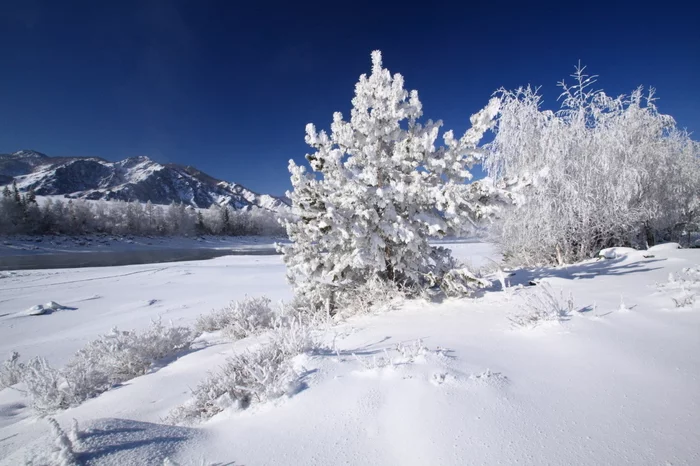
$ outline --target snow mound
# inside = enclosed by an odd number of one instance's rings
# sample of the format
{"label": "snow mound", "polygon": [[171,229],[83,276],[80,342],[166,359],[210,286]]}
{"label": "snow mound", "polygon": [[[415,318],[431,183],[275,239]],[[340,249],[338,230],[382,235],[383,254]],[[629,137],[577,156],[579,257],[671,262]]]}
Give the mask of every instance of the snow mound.
{"label": "snow mound", "polygon": [[469,376],[469,380],[480,384],[490,385],[498,387],[502,387],[506,386],[509,382],[508,377],[499,372],[494,372],[487,368],[486,370],[478,374],[472,374]]}
{"label": "snow mound", "polygon": [[40,304],[38,305],[33,306],[26,310],[26,315],[30,316],[34,316],[46,314],[49,310],[44,307],[45,306]]}
{"label": "snow mound", "polygon": [[63,310],[75,310],[76,308],[61,305],[54,301],[50,301],[44,304],[39,304],[31,307],[25,311],[25,314],[29,316],[36,316],[40,315],[49,314],[54,311]]}
{"label": "snow mound", "polygon": [[689,310],[700,304],[700,300],[695,299],[700,295],[700,266],[686,267],[675,273],[669,273],[667,281],[656,284],[657,290],[668,297],[674,305],[670,308],[676,310]]}
{"label": "snow mound", "polygon": [[646,251],[651,252],[655,252],[672,250],[681,249],[681,245],[679,243],[671,242],[672,243],[667,243],[656,245],[651,247]]}
{"label": "snow mound", "polygon": [[603,249],[599,252],[598,256],[602,258],[609,259],[621,258],[626,257],[632,253],[637,252],[637,250],[633,248],[625,247],[612,247]]}
{"label": "snow mound", "polygon": [[46,308],[53,310],[68,310],[73,309],[73,308],[66,306],[61,305],[57,303],[54,301],[49,301],[43,306]]}

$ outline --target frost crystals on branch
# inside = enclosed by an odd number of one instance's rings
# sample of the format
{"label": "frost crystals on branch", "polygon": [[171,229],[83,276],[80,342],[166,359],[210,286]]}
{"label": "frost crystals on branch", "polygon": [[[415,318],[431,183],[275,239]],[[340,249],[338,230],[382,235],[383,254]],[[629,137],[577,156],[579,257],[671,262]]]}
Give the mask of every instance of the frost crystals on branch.
{"label": "frost crystals on branch", "polygon": [[587,76],[580,65],[573,76],[575,84],[560,83],[562,104],[558,112],[540,109],[542,99],[537,90],[530,87],[509,91],[503,89],[498,92],[502,100],[493,143],[489,144],[485,165],[493,179],[508,186],[516,194],[517,208],[503,212],[499,238],[507,258],[517,264],[569,263],[593,257],[602,249],[614,246],[644,247],[658,241],[679,241],[683,236],[688,244],[700,225],[700,144],[690,139],[688,133],[679,129],[671,116],[659,113],[655,105],[654,90],[644,93],[640,86],[628,96],[611,97],[593,88],[596,78]]}
{"label": "frost crystals on branch", "polygon": [[306,156],[312,171],[289,161],[293,190],[289,195],[298,221],[286,221],[286,229],[293,244],[282,247],[290,281],[297,293],[332,311],[340,294],[361,286],[376,277],[410,290],[422,287],[440,277],[455,267],[448,250],[428,245],[428,238],[461,233],[492,212],[494,195],[481,183],[464,183],[471,179],[470,168],[482,158],[477,145],[498,111],[499,100],[493,98],[484,109],[471,117],[472,127],[459,139],[450,130],[443,135],[443,144],[436,146],[441,121],[419,123],[423,108],[416,91],[407,92],[404,88],[404,78],[383,68],[381,52],[373,51],[371,76],[362,75],[356,85],[350,120],[346,122],[340,112],[334,114],[330,135],[310,124],[306,127],[306,142],[316,151]]}

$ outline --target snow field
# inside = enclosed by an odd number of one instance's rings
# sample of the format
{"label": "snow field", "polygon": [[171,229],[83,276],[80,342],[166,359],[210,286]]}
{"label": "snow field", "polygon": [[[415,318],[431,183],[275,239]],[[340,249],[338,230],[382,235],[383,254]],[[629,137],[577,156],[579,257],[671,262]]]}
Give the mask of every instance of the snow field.
{"label": "snow field", "polygon": [[[56,415],[56,420],[67,433],[75,417],[81,437],[75,453],[81,464],[164,464],[166,458],[177,464],[400,464],[697,464],[700,459],[697,413],[700,407],[700,307],[697,302],[677,308],[672,300],[681,292],[696,293],[700,287],[700,251],[661,248],[653,251],[620,253],[613,259],[594,260],[567,267],[514,271],[504,291],[497,281],[475,299],[448,299],[440,303],[412,300],[393,311],[350,318],[326,329],[321,350],[292,359],[300,384],[292,394],[243,408],[224,408],[211,419],[188,426],[171,426],[166,421],[173,408],[190,402],[195,386],[226,365],[227,360],[264,344],[264,336],[256,335],[231,342],[218,331],[201,336],[190,352],[164,366]],[[265,294],[274,300],[289,297],[280,257],[236,257],[196,263],[168,264],[168,273],[125,275],[117,281],[123,292],[110,294],[100,268],[73,271],[81,286],[55,285],[66,279],[40,270],[14,277],[11,287],[2,282],[1,315],[51,300],[79,309],[31,317],[13,314],[0,318],[0,339],[16,338],[12,347],[23,346],[11,326],[32,318],[33,333],[25,326],[23,357],[42,355],[58,366],[85,343],[118,322],[123,330],[147,325],[154,316],[171,314],[179,324],[193,324],[198,315],[222,307],[232,298]],[[35,417],[17,390],[0,390],[0,464],[21,464],[29,453],[45,451],[53,440],[48,422]],[[568,319],[528,328],[514,327],[508,317],[521,310],[528,296],[542,292],[544,286],[574,303]],[[458,255],[477,263],[490,264],[484,244],[454,246]],[[150,306],[128,306],[135,299],[123,290],[135,291],[141,303],[139,281],[160,301],[159,313]],[[200,289],[206,303],[163,313],[173,301]],[[21,287],[34,285],[38,280],[55,293],[35,297]],[[40,339],[55,331],[76,338],[46,346]],[[76,293],[104,296],[100,307],[95,300],[70,303]],[[104,308],[120,308],[132,317],[132,325],[121,325],[120,314]],[[120,274],[142,271],[146,266],[119,267]],[[64,318],[73,325],[58,325]]]}

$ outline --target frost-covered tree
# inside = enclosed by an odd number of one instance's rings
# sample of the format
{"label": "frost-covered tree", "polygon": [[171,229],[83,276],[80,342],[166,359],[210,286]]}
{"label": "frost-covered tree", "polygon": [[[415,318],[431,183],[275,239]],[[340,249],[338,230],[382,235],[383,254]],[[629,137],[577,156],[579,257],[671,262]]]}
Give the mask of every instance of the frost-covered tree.
{"label": "frost-covered tree", "polygon": [[306,126],[306,142],[316,151],[307,155],[312,173],[290,161],[291,180],[294,189],[289,195],[298,221],[286,221],[286,230],[292,242],[283,248],[288,278],[296,292],[318,304],[333,306],[338,293],[378,277],[408,287],[419,287],[441,277],[455,265],[447,249],[429,246],[429,237],[461,233],[492,211],[486,186],[477,183],[465,184],[472,177],[468,169],[481,158],[476,146],[498,112],[498,100],[494,99],[482,110],[471,117],[472,127],[459,139],[450,130],[443,135],[443,145],[436,146],[441,121],[419,123],[423,108],[416,91],[407,92],[404,88],[404,78],[383,68],[381,53],[375,50],[372,54],[372,74],[361,76],[355,87],[350,120],[346,122],[340,112],[334,114],[330,134],[317,130],[312,123]]}
{"label": "frost-covered tree", "polygon": [[196,222],[196,213],[192,208],[181,203],[176,203],[173,201],[170,205],[167,211],[167,217],[166,221],[167,225],[167,230],[170,235],[176,235],[189,236],[195,234]]}
{"label": "frost-covered tree", "polygon": [[143,233],[143,227],[146,222],[144,220],[144,214],[142,206],[139,202],[128,202],[125,207],[125,226],[129,234],[139,235]]}
{"label": "frost-covered tree", "polygon": [[588,76],[580,65],[575,71],[573,86],[562,81],[561,109],[556,112],[541,109],[542,97],[531,87],[500,91],[501,104],[493,141],[485,164],[492,178],[517,192],[518,207],[503,213],[500,229],[500,240],[507,256],[516,263],[566,263],[593,257],[601,248],[619,245],[644,246],[660,239],[675,239],[692,224],[697,213],[700,168],[699,145],[685,132],[678,129],[672,117],[659,113],[654,103],[654,90],[644,93],[641,87],[626,95],[612,97],[594,88],[595,77]]}
{"label": "frost-covered tree", "polygon": [[[0,234],[59,234],[80,235],[100,233],[123,235],[185,235],[210,233],[215,234],[254,235],[278,235],[283,233],[283,229],[278,223],[279,213],[255,207],[249,210],[235,210],[230,207],[222,207],[215,204],[205,212],[197,211],[189,206],[174,203],[170,206],[153,205],[150,201],[143,205],[138,202],[112,201],[88,201],[81,199],[70,199],[66,202],[49,198],[41,199],[41,207],[32,191],[19,195],[19,202],[10,186],[5,186],[0,192]],[[223,229],[222,211],[227,211],[228,229]]]}
{"label": "frost-covered tree", "polygon": [[14,181],[11,191],[7,185],[3,190],[0,199],[0,233],[35,233],[39,231],[41,220],[41,215],[34,192],[30,190],[27,194],[23,195],[20,194]]}

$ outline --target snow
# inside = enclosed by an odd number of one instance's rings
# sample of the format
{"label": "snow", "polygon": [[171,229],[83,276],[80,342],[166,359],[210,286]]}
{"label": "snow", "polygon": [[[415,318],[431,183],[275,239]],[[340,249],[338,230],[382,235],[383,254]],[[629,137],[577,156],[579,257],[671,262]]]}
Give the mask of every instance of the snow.
{"label": "snow", "polygon": [[653,253],[657,252],[664,251],[679,249],[682,247],[679,243],[672,242],[670,243],[666,243],[653,246],[648,249],[648,253]]}
{"label": "snow", "polygon": [[11,155],[18,158],[38,158],[47,157],[43,154],[32,150],[21,150],[13,153]]}
{"label": "snow", "polygon": [[24,313],[29,316],[37,315],[41,315],[46,314],[47,310],[43,305],[39,304],[31,307]]}
{"label": "snow", "polygon": [[[624,257],[630,254],[635,254],[640,252],[639,250],[627,247],[612,247],[603,249],[599,252],[598,256],[608,259],[612,259],[620,257]],[[646,255],[651,255],[657,252],[669,251],[681,249],[681,244],[674,242],[670,242],[656,245],[648,248],[644,253]]]}
{"label": "snow", "polygon": [[[41,270],[6,273],[0,283],[0,356],[16,350],[26,357],[37,355],[46,356],[52,364],[62,364],[78,349],[95,336],[117,326],[122,330],[143,329],[159,316],[166,322],[171,321],[175,324],[192,324],[199,314],[223,307],[233,300],[265,294],[274,301],[292,297],[284,278],[284,267],[279,256],[238,256],[217,258],[212,260],[161,264],[148,264],[118,267]],[[35,318],[24,317],[24,311],[38,302],[53,300],[76,309]]]}
{"label": "snow", "polygon": [[53,301],[49,301],[48,303],[35,305],[30,308],[24,313],[29,316],[44,315],[52,312],[58,310],[73,310],[74,308],[67,307],[59,304]]}
{"label": "snow", "polygon": [[447,239],[430,241],[433,246],[441,246],[450,249],[455,257],[459,260],[465,263],[475,270],[483,268],[487,268],[494,263],[498,264],[502,259],[501,254],[496,251],[492,243],[483,242],[460,239],[453,240]]}
{"label": "snow", "polygon": [[607,259],[613,259],[621,257],[625,257],[626,255],[631,254],[638,252],[636,249],[627,247],[612,247],[603,249],[599,252],[598,256]]}
{"label": "snow", "polygon": [[[240,410],[228,409],[204,424],[184,427],[167,425],[164,420],[170,411],[190,398],[190,390],[228,358],[256,343],[253,337],[230,344],[215,331],[196,340],[193,350],[151,372],[55,416],[66,432],[75,417],[81,432],[75,450],[83,464],[118,465],[162,464],[166,458],[178,464],[355,464],[359,465],[572,464],[692,465],[700,463],[700,433],[696,425],[700,407],[700,302],[680,310],[672,302],[680,286],[692,292],[700,291],[700,251],[664,248],[653,251],[627,251],[607,260],[593,260],[566,267],[514,271],[508,290],[495,285],[474,299],[449,299],[440,303],[412,300],[392,312],[352,318],[330,329],[326,339],[337,348],[299,359],[305,389],[288,397]],[[280,256],[229,256],[206,261],[103,268],[18,272],[0,281],[0,354],[18,350],[24,359],[39,354],[58,366],[88,341],[116,324],[120,329],[143,328],[159,315],[178,324],[192,324],[199,314],[222,307],[233,299],[264,294],[274,300],[291,298]],[[51,444],[48,422],[34,417],[17,389],[0,390],[0,465],[20,465],[26,456]],[[569,320],[533,329],[514,329],[507,318],[523,304],[524,296],[539,292],[542,282],[574,299],[575,311]],[[447,243],[461,259],[488,267],[499,258],[487,243]],[[35,317],[21,315],[28,306],[51,300],[77,309]],[[521,287],[536,278],[540,285]]]}

